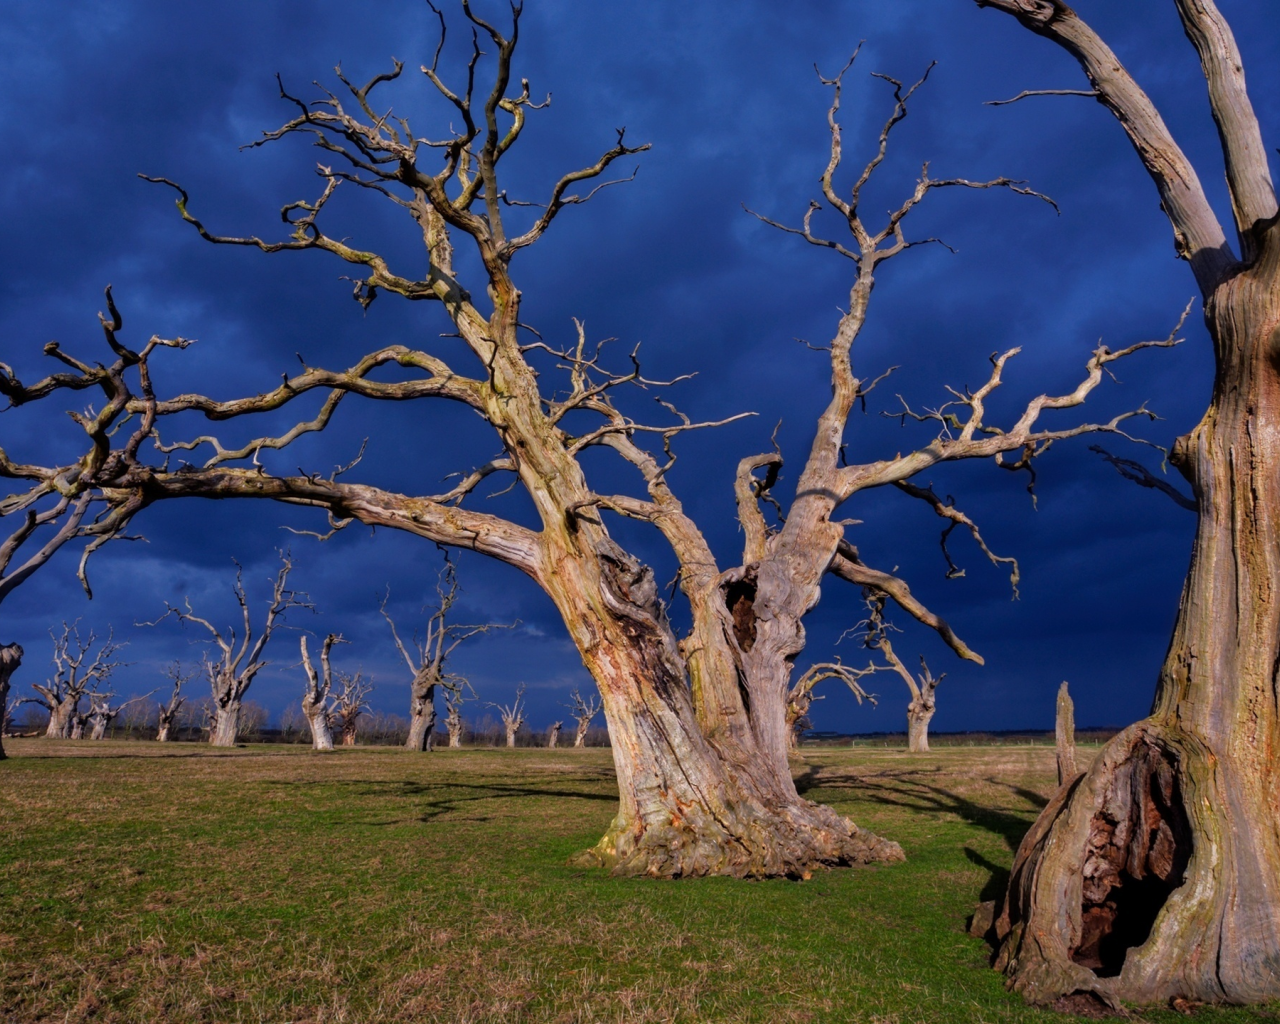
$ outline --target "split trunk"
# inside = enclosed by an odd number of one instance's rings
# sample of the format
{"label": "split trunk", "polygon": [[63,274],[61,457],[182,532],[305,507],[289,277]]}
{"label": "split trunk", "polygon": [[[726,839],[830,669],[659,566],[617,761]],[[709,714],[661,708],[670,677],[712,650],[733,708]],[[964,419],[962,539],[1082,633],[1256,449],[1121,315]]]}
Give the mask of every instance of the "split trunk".
{"label": "split trunk", "polygon": [[239,699],[232,698],[224,703],[220,701],[215,705],[213,720],[210,727],[210,745],[217,747],[234,747],[237,741],[241,703]]}
{"label": "split trunk", "polygon": [[1218,287],[1206,304],[1206,320],[1215,345],[1216,379],[1211,404],[1201,423],[1175,446],[1173,461],[1194,486],[1200,520],[1174,635],[1164,663],[1151,716],[1114,737],[1085,773],[1060,790],[1018,850],[1005,907],[994,925],[1000,945],[997,964],[1009,974],[1012,986],[1040,1003],[1074,992],[1091,992],[1105,1000],[1259,1003],[1280,997],[1280,704],[1277,695],[1280,648],[1280,241],[1274,222],[1264,236],[1260,259]]}

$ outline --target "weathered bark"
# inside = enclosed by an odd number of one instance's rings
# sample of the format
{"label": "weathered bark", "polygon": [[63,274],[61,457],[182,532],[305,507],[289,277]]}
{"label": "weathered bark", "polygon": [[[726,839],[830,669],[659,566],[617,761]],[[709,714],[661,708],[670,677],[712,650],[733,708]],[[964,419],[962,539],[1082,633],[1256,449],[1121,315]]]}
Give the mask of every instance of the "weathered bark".
{"label": "weathered bark", "polygon": [[[9,706],[8,699],[11,686],[10,681],[12,676],[20,665],[24,652],[22,647],[16,643],[0,645],[0,718],[6,718]],[[0,721],[0,761],[7,757],[3,744],[3,736],[7,721]]]}
{"label": "weathered bark", "polygon": [[1056,702],[1055,731],[1055,745],[1058,785],[1062,786],[1077,776],[1074,724],[1074,706],[1068,691],[1068,684],[1064,680],[1059,689]]}
{"label": "weathered bark", "polygon": [[50,709],[50,716],[45,735],[49,738],[70,738],[71,734],[72,720],[78,709],[79,695],[52,701]]}
{"label": "weathered bark", "polygon": [[329,634],[323,643],[321,653],[321,672],[317,673],[311,661],[306,635],[300,637],[300,652],[307,683],[301,703],[302,712],[312,735],[313,749],[328,751],[334,749],[330,727],[330,694],[332,686],[332,673],[331,654],[332,648],[341,638],[335,634]]}
{"label": "weathered bark", "polygon": [[242,700],[238,697],[230,697],[222,701],[218,701],[214,708],[210,725],[209,744],[215,747],[234,747],[237,741]]}
{"label": "weathered bark", "polygon": [[448,746],[455,749],[461,748],[464,725],[458,706],[450,705],[446,721],[446,727],[448,734]]}
{"label": "weathered bark", "polygon": [[547,744],[548,748],[553,749],[557,747],[558,740],[561,729],[564,723],[558,720],[550,727]]}
{"label": "weathered bark", "polygon": [[110,719],[104,716],[94,714],[91,718],[92,724],[89,738],[92,740],[105,740]]}
{"label": "weathered bark", "polygon": [[435,696],[435,680],[420,688],[415,674],[411,696],[411,713],[409,733],[406,742],[406,749],[422,752],[431,751],[437,716],[434,700]]}
{"label": "weathered bark", "polygon": [[171,741],[171,734],[177,715],[177,709],[170,713],[167,707],[161,706],[160,714],[158,719],[158,723],[156,739],[157,742],[167,742]]}
{"label": "weathered bark", "polygon": [[1275,196],[1235,42],[1212,0],[1177,0],[1185,28],[1200,54],[1222,143],[1241,253],[1237,262],[1189,163],[1173,141],[1150,101],[1093,31],[1057,0],[1033,9],[1022,0],[995,0],[997,5],[1077,57],[1107,107],[1117,114],[1161,192],[1180,253],[1189,260],[1201,288],[1216,365],[1210,408],[1193,431],[1176,442],[1170,459],[1193,486],[1199,524],[1177,619],[1150,717],[1115,736],[1078,780],[1063,787],[1022,842],[994,935],[1000,943],[997,965],[1028,999],[1041,1003],[1081,991],[1108,1001],[1254,1003],[1280,997],[1280,710],[1275,695],[1280,654],[1280,234]]}
{"label": "weathered bark", "polygon": [[929,752],[928,727],[937,709],[932,694],[922,694],[919,698],[911,700],[907,708],[908,725],[908,751],[915,753]]}
{"label": "weathered bark", "polygon": [[309,705],[304,697],[303,706],[303,714],[311,733],[313,744],[313,749],[326,751],[333,750],[333,742],[328,720],[328,710],[322,705]]}

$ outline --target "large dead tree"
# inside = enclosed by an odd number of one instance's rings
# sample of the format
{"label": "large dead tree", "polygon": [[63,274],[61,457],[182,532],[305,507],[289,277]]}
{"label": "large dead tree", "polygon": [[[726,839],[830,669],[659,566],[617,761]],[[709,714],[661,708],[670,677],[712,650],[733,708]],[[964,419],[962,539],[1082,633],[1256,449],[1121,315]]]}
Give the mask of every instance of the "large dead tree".
{"label": "large dead tree", "polygon": [[872,664],[862,669],[844,665],[838,658],[832,662],[816,663],[803,673],[789,691],[786,706],[786,723],[789,749],[796,749],[802,732],[812,727],[809,712],[813,702],[824,698],[814,693],[816,686],[825,681],[833,679],[844,683],[860,705],[865,701],[873,705],[877,703],[875,696],[867,692],[860,681],[883,667]]}
{"label": "large dead tree", "polygon": [[574,689],[570,695],[571,704],[567,705],[576,721],[575,736],[573,746],[578,748],[584,747],[588,730],[594,718],[600,713],[602,706],[601,702],[596,695],[590,694],[584,697],[578,689]]}
{"label": "large dead tree", "polygon": [[265,649],[282,617],[290,608],[314,609],[306,594],[289,589],[287,583],[293,564],[290,553],[281,551],[281,566],[272,583],[272,596],[267,608],[261,634],[255,639],[249,603],[243,584],[242,570],[238,564],[233,590],[242,615],[242,632],[238,636],[234,626],[222,632],[208,620],[194,614],[189,599],[184,602],[185,610],[167,604],[165,613],[159,619],[143,625],[154,626],[172,615],[181,623],[191,622],[204,628],[218,648],[218,653],[208,652],[202,665],[211,688],[212,720],[209,727],[209,741],[212,746],[227,747],[234,746],[239,732],[240,716],[245,694],[256,676],[269,662],[262,659]]}
{"label": "large dead tree", "polygon": [[343,641],[337,634],[328,634],[323,642],[320,656],[321,670],[318,674],[311,661],[306,636],[300,638],[301,659],[307,678],[307,683],[301,703],[302,712],[312,734],[313,750],[333,750],[333,745],[330,721],[332,708],[333,675],[331,661],[331,652],[333,645]]}
{"label": "large dead tree", "polygon": [[[901,849],[798,795],[788,766],[786,712],[792,664],[805,645],[803,623],[828,575],[884,594],[933,630],[962,658],[982,660],[896,576],[866,564],[847,537],[841,508],[865,490],[901,485],[943,463],[978,457],[1023,470],[1052,443],[1097,432],[1118,433],[1140,409],[1100,422],[1048,427],[1041,418],[1081,406],[1116,360],[1175,339],[1093,350],[1073,391],[1034,398],[1012,422],[994,423],[986,404],[1018,350],[995,355],[985,380],[932,411],[904,410],[906,421],[929,428],[912,451],[860,463],[849,460],[844,438],[848,417],[880,378],[855,372],[852,355],[881,265],[921,243],[905,233],[911,212],[940,188],[1003,189],[1038,196],[1012,179],[931,178],[927,168],[899,205],[875,225],[863,219],[859,203],[915,90],[891,80],[891,112],[866,164],[846,182],[838,99],[845,70],[829,81],[831,148],[820,189],[844,241],[815,234],[816,202],[794,232],[850,261],[851,289],[827,350],[832,387],[782,521],[767,520],[783,459],[778,449],[741,459],[734,482],[745,549],[723,567],[667,480],[681,434],[739,420],[746,412],[697,423],[666,402],[664,423],[651,423],[629,412],[624,388],[656,388],[634,357],[628,371],[611,372],[579,323],[576,338],[562,347],[523,333],[513,260],[545,235],[562,213],[615,182],[603,176],[614,164],[649,147],[628,145],[623,134],[594,163],[563,175],[539,206],[513,194],[502,163],[538,107],[524,81],[512,87],[520,8],[506,31],[461,4],[476,33],[459,89],[447,84],[440,47],[422,70],[455,126],[427,136],[387,110],[380,96],[404,72],[400,62],[360,86],[337,74],[343,90],[307,104],[283,92],[296,115],[260,142],[308,137],[325,152],[319,197],[283,207],[290,233],[279,240],[214,234],[191,212],[188,194],[173,182],[181,217],[207,241],[273,253],[318,250],[344,262],[356,279],[352,295],[365,308],[385,293],[439,305],[472,360],[469,375],[428,350],[388,344],[342,370],[305,367],[273,389],[226,401],[190,392],[157,403],[143,395],[128,406],[157,417],[157,447],[164,453],[206,450],[201,465],[124,464],[106,492],[138,494],[142,503],[189,497],[266,499],[325,509],[334,525],[355,520],[486,554],[521,570],[552,599],[601,694],[620,787],[619,813],[599,843],[579,860],[623,873],[661,875],[807,876],[817,866],[901,859]],[[467,407],[491,427],[503,453],[439,494],[408,495],[349,480],[349,465],[329,475],[275,473],[257,457],[328,426],[338,405],[351,393],[378,401],[446,400]],[[426,273],[408,277],[385,257],[324,232],[325,204],[344,186],[397,205],[425,247]],[[654,526],[680,564],[679,589],[690,608],[691,632],[677,637],[650,569],[610,537],[605,515],[623,515]],[[194,412],[216,422],[281,409],[321,392],[321,407],[286,431],[229,447],[214,435],[185,436],[177,417]],[[537,519],[536,529],[464,505],[486,480],[504,473],[526,492]],[[584,458],[595,449],[609,449],[636,472],[644,494],[614,493],[593,488]],[[479,277],[467,281],[453,248],[461,242],[478,257]],[[489,40],[494,76],[482,86],[480,35]],[[566,369],[568,390],[542,389],[557,365]]]}
{"label": "large dead tree", "polygon": [[1252,1003],[1280,997],[1280,706],[1275,698],[1280,646],[1280,371],[1276,356],[1280,315],[1280,226],[1267,153],[1247,90],[1240,50],[1214,0],[1174,0],[1187,35],[1199,57],[1221,143],[1232,207],[1235,249],[1210,205],[1196,169],[1171,134],[1155,105],[1099,35],[1060,0],[982,0],[1077,59],[1098,102],[1117,118],[1157,188],[1180,257],[1188,261],[1200,290],[1216,365],[1212,398],[1201,423],[1173,444],[1169,458],[1190,484],[1199,523],[1176,625],[1158,683],[1152,715],[1115,736],[1082,775],[1060,790],[1021,844],[996,930],[1001,946],[997,964],[1029,999],[1040,1003],[1078,991],[1107,1000]]}
{"label": "large dead tree", "polygon": [[122,663],[114,657],[125,644],[115,642],[111,632],[99,646],[96,634],[91,630],[86,638],[81,636],[77,623],[64,623],[60,633],[49,632],[54,642],[53,662],[56,673],[44,683],[31,685],[38,695],[31,700],[49,710],[50,718],[46,732],[47,737],[81,739],[89,711],[81,708],[81,701],[97,690]]}
{"label": "large dead tree", "polygon": [[437,602],[427,621],[422,635],[415,634],[412,639],[413,650],[412,654],[399,635],[394,621],[386,608],[389,591],[382,601],[381,612],[388,623],[396,646],[412,674],[410,689],[410,729],[406,744],[407,750],[428,751],[432,748],[436,721],[435,697],[437,688],[452,692],[459,691],[464,682],[461,676],[446,671],[446,663],[457,647],[469,638],[496,628],[514,628],[518,623],[510,624],[459,625],[448,621],[450,613],[459,596],[459,586],[454,565],[446,554],[445,563],[436,581]]}

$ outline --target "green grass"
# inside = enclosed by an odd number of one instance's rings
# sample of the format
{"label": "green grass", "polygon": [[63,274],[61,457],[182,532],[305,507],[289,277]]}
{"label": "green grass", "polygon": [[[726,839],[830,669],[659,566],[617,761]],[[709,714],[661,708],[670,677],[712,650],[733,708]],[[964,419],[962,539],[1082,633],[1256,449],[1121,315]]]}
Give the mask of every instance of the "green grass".
{"label": "green grass", "polygon": [[[613,814],[616,791],[608,751],[474,750],[415,755],[378,747],[316,755],[304,750],[262,745],[219,754],[194,745],[28,741],[7,743],[12,759],[0,765],[0,1021],[295,1022],[890,1022],[1066,1021],[1070,1017],[1025,1007],[986,965],[986,948],[963,932],[965,916],[1002,881],[1014,847],[1052,787],[1052,752],[1041,747],[954,748],[925,756],[880,749],[806,751],[796,770],[806,793],[903,844],[909,859],[901,866],[820,872],[809,883],[618,879],[565,866],[568,855],[595,842]],[[1204,1008],[1195,1016],[1208,1023],[1276,1019],[1275,1011]],[[1157,1009],[1137,1019],[1170,1022],[1184,1017]]]}

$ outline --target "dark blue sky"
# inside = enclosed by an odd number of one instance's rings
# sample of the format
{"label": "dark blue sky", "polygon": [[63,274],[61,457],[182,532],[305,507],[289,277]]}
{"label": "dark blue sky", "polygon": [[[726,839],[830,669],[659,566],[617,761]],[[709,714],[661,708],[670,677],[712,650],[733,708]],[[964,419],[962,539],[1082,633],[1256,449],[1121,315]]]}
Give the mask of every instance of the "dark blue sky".
{"label": "dark blue sky", "polygon": [[[628,349],[639,340],[650,376],[700,375],[668,396],[697,418],[754,410],[759,417],[682,441],[672,482],[728,566],[739,552],[731,474],[739,457],[764,449],[777,419],[792,481],[827,391],[824,359],[791,339],[826,342],[848,293],[849,264],[762,225],[740,207],[798,222],[825,162],[827,94],[812,67],[833,73],[864,38],[842,112],[851,164],[868,153],[890,97],[872,70],[911,80],[937,59],[863,208],[896,206],[927,158],[935,176],[1024,178],[1059,202],[1062,216],[1034,200],[997,192],[936,194],[915,219],[914,236],[940,235],[959,252],[923,247],[883,267],[857,360],[863,373],[903,367],[850,428],[850,458],[868,460],[929,439],[878,415],[899,391],[915,405],[938,404],[945,385],[979,384],[990,352],[1021,344],[998,405],[1007,415],[1032,393],[1073,388],[1090,347],[1165,336],[1195,289],[1145,174],[1113,119],[1089,99],[1044,97],[1001,108],[982,104],[1030,88],[1084,88],[1079,69],[1054,47],[968,0],[686,3],[528,2],[515,72],[555,102],[532,118],[504,179],[513,196],[539,200],[561,172],[592,162],[624,124],[631,142],[652,142],[635,180],[568,212],[514,266],[527,320],[552,341],[570,337],[573,316]],[[176,216],[168,191],[138,181],[138,171],[182,181],[197,216],[222,233],[277,233],[281,204],[316,195],[315,152],[300,139],[242,152],[237,148],[291,116],[273,77],[308,99],[337,63],[361,81],[402,58],[406,75],[381,95],[425,134],[438,134],[448,116],[416,69],[435,47],[437,24],[420,1],[68,2],[9,6],[0,18],[7,165],[0,190],[0,357],[28,379],[46,370],[39,348],[53,337],[84,358],[99,358],[101,287],[113,282],[129,338],[183,334],[200,344],[155,360],[161,393],[197,389],[225,398],[270,388],[297,360],[338,368],[385,342],[430,347],[466,365],[437,308],[383,297],[364,315],[336,263],[318,253],[270,255],[203,244]],[[1192,515],[1124,481],[1087,451],[1087,441],[1058,447],[1040,463],[1039,511],[1032,510],[1020,480],[987,464],[945,468],[928,478],[980,521],[991,547],[1022,560],[1022,600],[1010,602],[1008,580],[959,536],[952,547],[967,576],[945,580],[936,516],[897,493],[861,495],[846,512],[866,521],[849,533],[871,565],[898,569],[987,661],[985,669],[957,662],[935,637],[908,626],[898,648],[949,675],[939,692],[938,730],[1049,726],[1057,682],[1070,680],[1082,724],[1126,723],[1146,713],[1175,612],[1193,529]],[[378,706],[404,713],[407,681],[376,608],[384,586],[406,631],[430,594],[441,559],[430,543],[354,527],[325,546],[281,530],[321,522],[281,506],[197,502],[150,509],[136,524],[150,543],[107,547],[92,566],[98,597],[86,602],[66,553],[5,604],[3,633],[28,649],[19,688],[45,673],[48,625],[72,617],[127,637],[132,665],[116,681],[125,693],[152,688],[165,661],[198,657],[193,631],[133,628],[187,593],[201,612],[228,620],[234,555],[260,598],[278,545],[289,543],[320,614],[292,616],[291,624],[348,636],[341,659],[376,676]],[[537,728],[586,676],[550,602],[518,572],[466,553],[458,557],[465,620],[523,620],[522,628],[465,647],[456,660],[486,699],[504,700],[525,680]],[[272,465],[324,469],[351,458],[367,434],[370,452],[353,477],[419,494],[496,453],[496,440],[470,412],[424,404],[394,407],[348,399],[327,436],[297,446]],[[1222,168],[1197,62],[1168,0],[1079,5],[1156,101],[1223,211]],[[1147,401],[1165,419],[1142,429],[1164,445],[1195,423],[1207,399],[1212,366],[1197,307],[1180,350],[1139,355],[1090,401],[1090,419]],[[1267,6],[1222,0],[1240,41],[1266,141],[1280,139],[1280,33]],[[420,268],[420,236],[401,212],[364,194],[334,201],[329,231]],[[881,675],[879,708],[859,708],[834,688],[815,709],[818,727],[852,732],[902,728],[905,688]],[[59,407],[0,416],[0,438],[13,457],[37,459],[77,433]],[[834,639],[860,616],[857,592],[833,579],[809,622],[809,659],[860,655]],[[297,694],[296,634],[284,633],[250,695],[277,709]],[[671,576],[661,541],[637,524],[613,523],[617,537]],[[527,517],[515,495],[475,506]],[[588,469],[639,491],[601,455]],[[249,423],[227,427],[224,439],[263,432]],[[461,13],[445,6],[460,39]]]}

